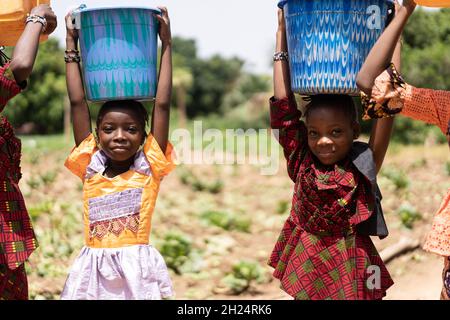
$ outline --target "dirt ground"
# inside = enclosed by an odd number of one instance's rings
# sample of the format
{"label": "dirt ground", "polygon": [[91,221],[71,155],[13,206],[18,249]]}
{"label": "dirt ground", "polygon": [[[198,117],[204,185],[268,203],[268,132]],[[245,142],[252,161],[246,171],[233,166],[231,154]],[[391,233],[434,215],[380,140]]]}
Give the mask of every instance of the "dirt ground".
{"label": "dirt ground", "polygon": [[[292,299],[279,289],[279,282],[271,277],[272,270],[266,263],[284,221],[288,215],[293,185],[286,174],[284,161],[280,161],[280,169],[276,175],[267,176],[261,175],[260,168],[254,165],[185,165],[178,168],[163,181],[154,215],[151,241],[157,246],[168,232],[176,231],[189,238],[196,253],[190,270],[181,274],[171,273],[177,299]],[[36,210],[35,227],[42,247],[30,258],[29,277],[31,297],[35,299],[58,299],[70,266],[83,244],[81,220],[81,193],[80,182],[61,166],[68,149],[42,155],[38,162],[26,154],[23,165],[24,176],[21,185],[26,197],[28,206]],[[450,160],[447,145],[429,146],[395,147],[390,149],[383,166],[407,173],[409,185],[400,189],[387,177],[380,175],[379,182],[384,198],[383,206],[390,233],[389,237],[383,240],[373,239],[379,252],[396,243],[403,237],[419,240],[422,245],[431,226],[432,218],[450,184],[444,164]],[[438,299],[441,288],[442,259],[419,248],[396,258],[386,265],[395,283],[388,292],[386,299]],[[242,294],[232,294],[229,287],[224,284],[223,278],[232,271],[232,265],[242,260],[252,260],[263,268],[263,280],[259,283],[255,281]],[[200,217],[207,210],[221,211],[247,218],[251,222],[248,232],[224,229],[207,223]],[[421,219],[413,223],[412,229],[405,228],[396,211],[403,203],[408,203],[420,213]],[[29,187],[38,172],[53,172],[57,175],[53,181],[43,188]],[[187,172],[203,184],[219,182],[219,190],[201,190],[192,183],[183,178]],[[51,201],[52,208],[48,214],[38,212],[46,201]]]}

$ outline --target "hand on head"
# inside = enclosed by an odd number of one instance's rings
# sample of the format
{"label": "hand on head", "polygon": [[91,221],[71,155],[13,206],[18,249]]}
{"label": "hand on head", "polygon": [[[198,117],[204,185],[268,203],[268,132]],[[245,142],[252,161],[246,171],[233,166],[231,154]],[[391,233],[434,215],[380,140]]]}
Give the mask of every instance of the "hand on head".
{"label": "hand on head", "polygon": [[42,4],[35,7],[31,10],[31,14],[40,16],[46,19],[47,23],[47,26],[45,30],[44,34],[48,35],[50,34],[56,29],[57,25],[57,18],[51,7],[47,4]]}
{"label": "hand on head", "polygon": [[166,7],[159,7],[157,8],[161,10],[161,15],[157,14],[154,14],[155,18],[159,21],[160,24],[159,29],[159,36],[161,40],[161,42],[166,44],[171,42],[171,35],[170,20],[168,15],[168,11]]}

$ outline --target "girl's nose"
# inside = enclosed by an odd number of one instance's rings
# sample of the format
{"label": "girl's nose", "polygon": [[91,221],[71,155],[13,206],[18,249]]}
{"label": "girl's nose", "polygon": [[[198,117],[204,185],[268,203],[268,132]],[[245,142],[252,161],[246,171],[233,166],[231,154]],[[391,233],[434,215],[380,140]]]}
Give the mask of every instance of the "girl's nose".
{"label": "girl's nose", "polygon": [[325,136],[324,136],[320,138],[317,143],[319,145],[329,145],[333,143],[333,141],[329,138]]}
{"label": "girl's nose", "polygon": [[123,130],[119,128],[119,129],[116,130],[116,133],[114,137],[114,140],[123,140],[125,139],[124,130]]}

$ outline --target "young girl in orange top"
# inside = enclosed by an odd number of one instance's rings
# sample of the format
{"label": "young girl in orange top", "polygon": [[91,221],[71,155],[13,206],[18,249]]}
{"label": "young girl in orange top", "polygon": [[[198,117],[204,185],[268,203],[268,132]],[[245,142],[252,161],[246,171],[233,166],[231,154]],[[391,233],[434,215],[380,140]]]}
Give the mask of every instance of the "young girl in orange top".
{"label": "young girl in orange top", "polygon": [[134,101],[109,101],[102,106],[97,119],[96,138],[91,132],[89,111],[86,101],[78,62],[77,49],[78,34],[72,27],[69,14],[66,18],[67,27],[67,53],[71,55],[67,64],[67,85],[72,110],[74,134],[76,146],[68,158],[65,165],[83,181],[84,222],[85,226],[85,246],[73,265],[62,293],[62,299],[159,299],[173,296],[171,283],[165,262],[157,250],[149,244],[152,216],[161,181],[174,167],[171,157],[172,147],[168,140],[170,101],[172,85],[171,36],[168,13],[166,8],[161,8],[162,16],[154,15],[160,22],[159,35],[162,43],[161,64],[156,97],[153,113],[150,133],[146,134],[147,112],[140,102]]}
{"label": "young girl in orange top", "polygon": [[[446,91],[416,88],[406,83],[397,71],[395,64],[389,64],[396,45],[400,38],[403,29],[409,17],[417,5],[411,0],[404,0],[395,18],[383,33],[369,54],[357,77],[357,83],[362,91],[362,99],[365,110],[365,118],[377,118],[386,117],[400,112],[406,116],[432,124],[437,125],[447,137],[450,145],[450,92]],[[449,299],[450,293],[450,188],[434,219],[432,227],[425,244],[424,249],[435,253],[444,256],[443,286],[441,299]]]}

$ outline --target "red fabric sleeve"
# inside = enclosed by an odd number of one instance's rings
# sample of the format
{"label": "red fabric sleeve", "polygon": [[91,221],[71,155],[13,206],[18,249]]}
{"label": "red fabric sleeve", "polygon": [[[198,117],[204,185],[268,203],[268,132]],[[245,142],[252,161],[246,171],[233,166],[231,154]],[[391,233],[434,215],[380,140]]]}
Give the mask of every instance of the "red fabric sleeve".
{"label": "red fabric sleeve", "polygon": [[286,98],[276,100],[273,96],[270,100],[270,118],[271,128],[277,130],[274,132],[277,137],[279,142],[283,148],[284,154],[287,161],[288,173],[291,179],[295,182],[300,166],[302,160],[307,149],[307,131],[304,122],[300,120],[302,114],[300,110],[298,110],[295,100]]}

